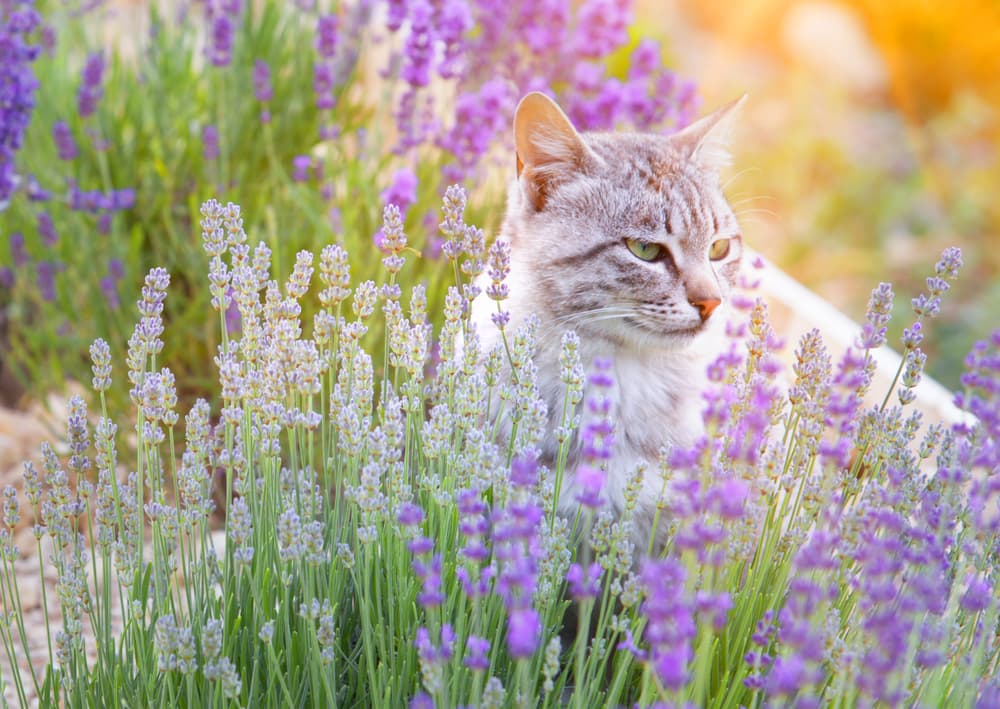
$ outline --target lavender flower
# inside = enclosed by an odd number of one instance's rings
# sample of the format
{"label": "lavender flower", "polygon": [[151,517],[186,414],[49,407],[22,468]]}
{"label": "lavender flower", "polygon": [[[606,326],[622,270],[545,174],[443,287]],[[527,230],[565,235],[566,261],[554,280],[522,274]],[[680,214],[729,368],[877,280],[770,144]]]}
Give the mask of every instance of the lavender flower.
{"label": "lavender flower", "polygon": [[646,595],[642,608],[647,620],[644,636],[649,646],[648,653],[639,652],[639,657],[651,665],[664,687],[675,690],[684,686],[688,679],[688,664],[693,656],[691,645],[696,630],[691,604],[685,597],[686,570],[678,561],[668,558],[660,561],[648,560],[644,562],[641,573],[641,579]]}
{"label": "lavender flower", "polygon": [[628,41],[627,28],[632,22],[630,5],[612,0],[586,0],[580,7],[577,19],[577,31],[574,37],[573,51],[580,57],[599,58],[606,56]]}
{"label": "lavender flower", "polygon": [[57,268],[57,264],[52,261],[39,261],[36,265],[37,284],[41,297],[48,302],[54,302],[56,299],[56,293],[55,276]]}
{"label": "lavender flower", "polygon": [[538,612],[530,607],[514,607],[508,617],[507,644],[509,653],[514,659],[528,658],[532,656],[537,649],[540,641],[542,628]]}
{"label": "lavender flower", "polygon": [[333,91],[335,84],[334,71],[332,65],[326,62],[321,61],[314,64],[313,79],[313,90],[316,96],[316,107],[321,110],[330,110],[334,108],[335,104],[335,99],[333,95]]}
{"label": "lavender flower", "polygon": [[583,429],[583,459],[576,470],[577,499],[584,507],[595,508],[602,506],[606,501],[603,495],[606,475],[603,466],[612,455],[614,443],[613,426],[610,417],[611,402],[609,394],[614,382],[611,376],[611,361],[604,359],[594,361],[594,370],[588,379],[590,387],[586,400],[586,408],[589,418]]}
{"label": "lavender flower", "polygon": [[234,19],[224,12],[216,14],[210,14],[209,20],[211,27],[206,52],[211,63],[217,67],[226,67],[231,63],[234,34]]}
{"label": "lavender flower", "polygon": [[600,578],[602,569],[599,563],[595,562],[590,565],[585,573],[580,564],[573,564],[566,576],[570,589],[570,596],[578,601],[595,598],[600,591]]}
{"label": "lavender flower", "polygon": [[292,177],[295,182],[305,182],[309,180],[309,173],[312,163],[310,156],[306,155],[298,155],[293,158],[293,173]]}
{"label": "lavender flower", "polygon": [[380,196],[384,204],[392,204],[398,207],[401,213],[405,214],[409,207],[416,202],[417,178],[413,171],[407,168],[401,168],[394,173],[389,186],[382,192]]}
{"label": "lavender flower", "polygon": [[81,84],[77,93],[78,107],[78,112],[81,118],[89,118],[96,110],[97,104],[103,95],[103,81],[105,66],[105,59],[103,53],[98,52],[89,54],[81,74]]}
{"label": "lavender flower", "polygon": [[864,349],[874,349],[885,343],[886,326],[891,316],[893,293],[890,283],[880,283],[878,287],[873,290],[866,312],[866,320],[860,336],[859,346]]}
{"label": "lavender flower", "polygon": [[20,148],[34,107],[38,83],[32,71],[31,64],[38,56],[39,48],[29,43],[28,38],[40,22],[40,17],[30,2],[7,2],[0,10],[0,53],[4,59],[0,63],[0,205],[6,203],[14,192],[19,181],[16,174],[14,163],[17,152]]}
{"label": "lavender flower", "polygon": [[404,51],[402,78],[413,87],[423,87],[429,83],[433,53],[432,19],[434,10],[427,0],[411,0],[409,8],[410,32],[407,39]]}
{"label": "lavender flower", "polygon": [[76,159],[78,153],[76,144],[68,124],[64,121],[58,121],[53,124],[52,132],[53,138],[56,145],[58,157],[62,160],[69,161]]}
{"label": "lavender flower", "polygon": [[37,219],[37,230],[42,239],[44,245],[48,247],[54,247],[58,242],[58,234],[55,229],[54,225],[50,216],[47,212],[39,212]]}
{"label": "lavender flower", "polygon": [[321,15],[317,22],[315,48],[318,55],[324,59],[331,59],[335,57],[338,44],[338,36],[339,20],[336,15]]}
{"label": "lavender flower", "polygon": [[219,158],[219,137],[217,129],[213,124],[205,124],[202,129],[202,139],[203,159],[206,161],[213,161]]}
{"label": "lavender flower", "polygon": [[25,239],[22,233],[18,232],[12,232],[8,238],[8,245],[11,258],[14,266],[18,268],[25,266],[30,262],[30,258],[25,247]]}
{"label": "lavender flower", "polygon": [[[254,95],[257,101],[263,104],[266,104],[272,100],[273,96],[273,92],[270,67],[266,61],[259,59],[255,61],[252,75],[254,90]],[[260,110],[260,119],[262,123],[269,123],[271,118],[270,112],[265,105]]]}

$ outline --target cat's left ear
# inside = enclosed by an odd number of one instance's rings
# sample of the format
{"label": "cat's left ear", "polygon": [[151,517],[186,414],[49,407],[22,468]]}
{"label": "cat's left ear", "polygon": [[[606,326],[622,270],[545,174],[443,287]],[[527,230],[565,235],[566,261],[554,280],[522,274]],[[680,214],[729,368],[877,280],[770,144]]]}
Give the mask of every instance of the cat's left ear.
{"label": "cat's left ear", "polygon": [[695,122],[668,138],[669,142],[685,157],[711,172],[717,173],[731,162],[729,149],[734,121],[747,97],[745,94]]}

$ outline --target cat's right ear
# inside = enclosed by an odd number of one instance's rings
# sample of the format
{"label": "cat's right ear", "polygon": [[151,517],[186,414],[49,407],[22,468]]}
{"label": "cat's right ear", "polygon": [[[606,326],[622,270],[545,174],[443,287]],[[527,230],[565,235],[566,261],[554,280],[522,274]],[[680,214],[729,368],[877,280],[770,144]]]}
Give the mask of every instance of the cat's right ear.
{"label": "cat's right ear", "polygon": [[517,164],[517,175],[527,198],[536,210],[541,210],[552,186],[565,179],[581,166],[588,152],[581,138],[566,115],[552,99],[540,92],[532,92],[523,97],[517,107],[514,119],[514,134]]}

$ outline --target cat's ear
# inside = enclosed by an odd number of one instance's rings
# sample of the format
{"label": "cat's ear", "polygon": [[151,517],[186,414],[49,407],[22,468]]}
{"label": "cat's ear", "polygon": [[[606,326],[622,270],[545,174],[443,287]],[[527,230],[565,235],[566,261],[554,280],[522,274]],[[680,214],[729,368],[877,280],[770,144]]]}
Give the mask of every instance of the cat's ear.
{"label": "cat's ear", "polygon": [[747,97],[746,94],[693,123],[669,138],[670,143],[685,157],[711,172],[717,172],[728,165],[731,161],[729,149],[734,121]]}
{"label": "cat's ear", "polygon": [[564,112],[554,101],[543,93],[533,92],[523,97],[517,107],[514,119],[514,134],[518,176],[525,190],[526,196],[536,209],[541,209],[552,186],[569,175],[583,164],[588,151],[581,138]]}

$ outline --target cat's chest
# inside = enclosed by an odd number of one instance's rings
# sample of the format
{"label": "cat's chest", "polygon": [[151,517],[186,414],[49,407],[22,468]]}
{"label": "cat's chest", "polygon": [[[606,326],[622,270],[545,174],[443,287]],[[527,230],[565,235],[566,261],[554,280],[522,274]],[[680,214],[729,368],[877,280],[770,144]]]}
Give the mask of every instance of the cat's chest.
{"label": "cat's chest", "polygon": [[677,445],[686,446],[691,444],[702,430],[701,413],[704,378],[696,368],[683,361],[676,362],[666,358],[649,358],[645,359],[619,356],[613,367],[615,384],[612,394],[612,411],[618,451],[627,457],[654,461],[663,447]]}

